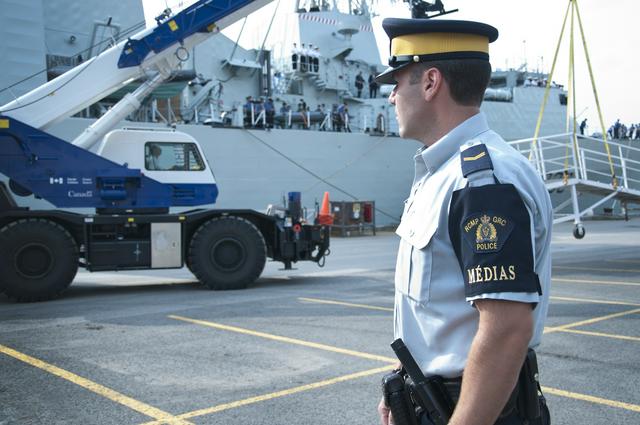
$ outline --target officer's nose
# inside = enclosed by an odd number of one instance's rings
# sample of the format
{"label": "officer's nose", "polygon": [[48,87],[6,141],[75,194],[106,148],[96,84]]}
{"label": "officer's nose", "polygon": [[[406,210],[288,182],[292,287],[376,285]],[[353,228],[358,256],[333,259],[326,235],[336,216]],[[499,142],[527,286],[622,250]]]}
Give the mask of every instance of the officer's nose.
{"label": "officer's nose", "polygon": [[388,98],[389,103],[393,105],[395,105],[395,98],[397,90],[397,85],[395,85]]}

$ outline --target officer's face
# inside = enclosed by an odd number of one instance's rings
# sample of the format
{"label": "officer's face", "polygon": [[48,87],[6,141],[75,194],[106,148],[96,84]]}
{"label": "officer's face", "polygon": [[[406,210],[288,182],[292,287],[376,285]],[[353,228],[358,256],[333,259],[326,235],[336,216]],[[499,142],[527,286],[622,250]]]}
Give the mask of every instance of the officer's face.
{"label": "officer's face", "polygon": [[412,73],[415,73],[414,65],[402,69],[394,73],[394,77],[397,83],[389,97],[389,102],[395,106],[396,112],[396,116],[399,127],[399,133],[401,137],[419,140],[423,140],[424,130],[428,124],[425,120],[429,115],[427,109],[428,106],[423,97],[420,83],[413,81]]}

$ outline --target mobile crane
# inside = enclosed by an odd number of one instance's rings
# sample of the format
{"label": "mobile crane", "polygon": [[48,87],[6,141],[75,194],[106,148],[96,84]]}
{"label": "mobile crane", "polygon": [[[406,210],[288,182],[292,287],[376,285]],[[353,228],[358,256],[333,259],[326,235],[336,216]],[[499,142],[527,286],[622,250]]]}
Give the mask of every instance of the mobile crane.
{"label": "mobile crane", "polygon": [[[212,289],[240,289],[255,281],[262,272],[267,257],[283,262],[287,270],[294,262],[307,260],[323,264],[329,248],[329,227],[306,224],[302,216],[299,196],[290,193],[288,208],[283,215],[268,215],[253,210],[197,209],[172,214],[169,207],[193,207],[215,203],[218,191],[214,177],[197,141],[187,134],[169,130],[112,129],[138,107],[144,99],[187,59],[191,48],[242,17],[267,4],[272,0],[200,0],[176,14],[166,11],[156,19],[155,27],[146,29],[0,108],[0,172],[10,179],[8,186],[0,181],[0,291],[19,301],[40,301],[56,297],[70,285],[80,266],[92,272],[101,271],[179,268],[186,265],[203,284]],[[130,81],[143,77],[147,81],[119,102],[70,143],[47,133],[45,129],[98,101]],[[34,196],[49,201],[57,209],[35,210],[19,206],[13,195]],[[73,212],[68,208],[91,208],[92,214]]]}

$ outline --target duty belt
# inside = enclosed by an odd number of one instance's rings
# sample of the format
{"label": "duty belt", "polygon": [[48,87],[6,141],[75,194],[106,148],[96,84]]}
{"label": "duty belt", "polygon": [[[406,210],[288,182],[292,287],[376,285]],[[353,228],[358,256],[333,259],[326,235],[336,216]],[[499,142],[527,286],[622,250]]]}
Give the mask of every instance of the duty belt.
{"label": "duty belt", "polygon": [[[461,387],[462,381],[462,377],[458,377],[456,378],[443,378],[444,386],[454,403],[457,404],[460,396]],[[516,385],[509,398],[499,417],[500,418],[507,416],[512,413],[517,406],[516,402],[518,394],[518,386]]]}

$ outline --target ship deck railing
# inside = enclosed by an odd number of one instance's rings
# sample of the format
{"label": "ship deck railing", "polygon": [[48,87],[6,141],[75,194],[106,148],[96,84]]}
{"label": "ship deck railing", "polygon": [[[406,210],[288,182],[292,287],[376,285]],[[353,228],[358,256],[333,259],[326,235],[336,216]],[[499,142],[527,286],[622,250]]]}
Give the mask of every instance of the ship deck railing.
{"label": "ship deck railing", "polygon": [[[620,202],[626,215],[628,210],[627,205],[631,203],[640,204],[640,147],[632,146],[634,140],[628,140],[626,144],[620,141],[606,141],[609,148],[608,154],[604,139],[580,135],[575,135],[571,132],[546,136],[519,140],[508,142],[516,149],[529,159],[540,175],[550,193],[557,193],[554,197],[554,224],[574,220],[574,235],[579,238],[585,234],[581,218],[592,215],[596,208],[612,200]],[[588,198],[587,206],[581,204],[579,197],[584,194],[592,195],[584,198]],[[565,199],[559,195],[568,189],[569,197]],[[571,212],[566,212],[567,206],[571,206]]]}

